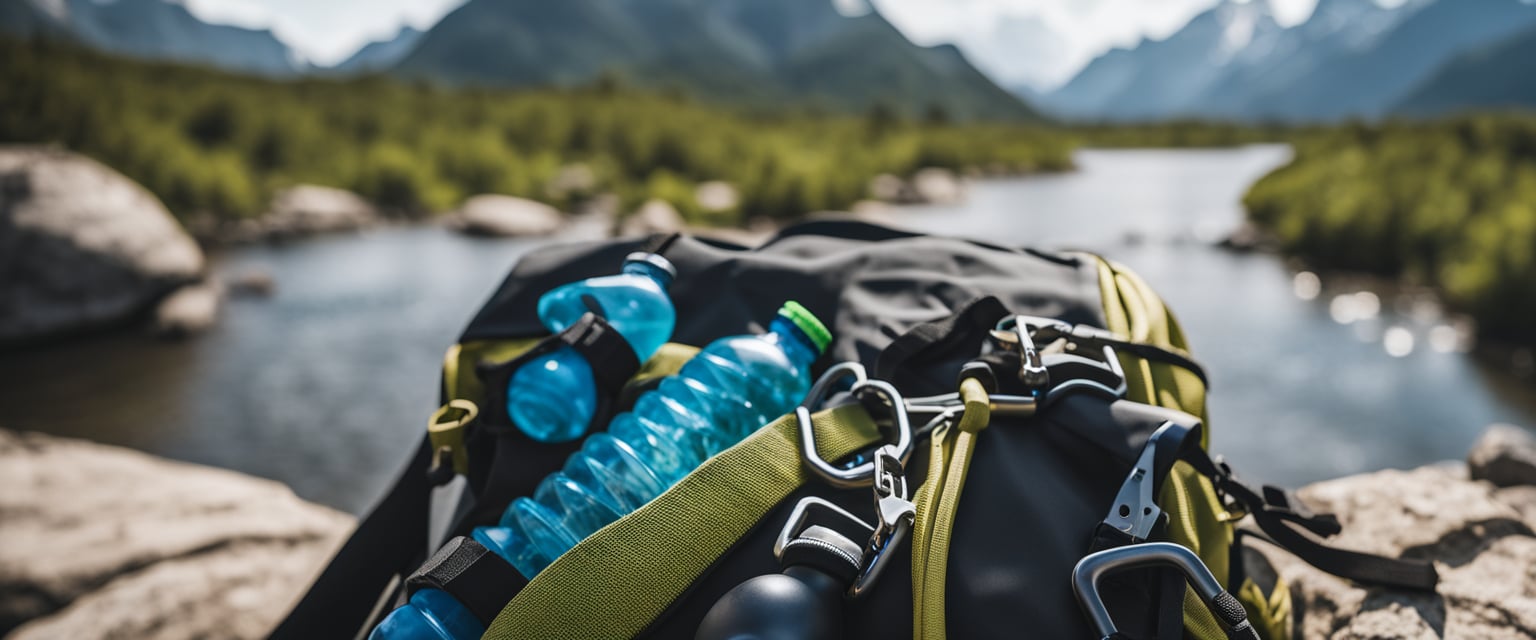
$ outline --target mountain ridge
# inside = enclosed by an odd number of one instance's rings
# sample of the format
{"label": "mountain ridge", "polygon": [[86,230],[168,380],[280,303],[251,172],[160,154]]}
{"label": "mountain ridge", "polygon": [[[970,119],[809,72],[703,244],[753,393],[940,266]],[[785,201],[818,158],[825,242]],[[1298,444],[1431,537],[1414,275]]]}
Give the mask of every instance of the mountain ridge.
{"label": "mountain ridge", "polygon": [[403,76],[508,86],[578,85],[610,73],[644,86],[683,89],[709,100],[820,104],[843,110],[867,109],[882,104],[916,115],[936,105],[958,119],[1026,120],[1039,118],[1037,112],[979,72],[954,46],[922,47],[912,43],[874,9],[859,15],[842,15],[829,0],[564,0],[558,4],[530,0],[470,0],[445,16],[392,71]]}
{"label": "mountain ridge", "polygon": [[[1390,9],[1369,0],[1321,0],[1306,21],[1288,28],[1277,27],[1262,1],[1223,0],[1163,40],[1145,40],[1130,48],[1114,49],[1098,57],[1061,88],[1041,96],[1037,104],[1059,117],[1092,120],[1127,121],[1193,117],[1239,120],[1334,121],[1351,117],[1377,118],[1389,115],[1437,70],[1457,56],[1536,26],[1536,4],[1515,0],[1412,0]],[[1246,18],[1259,18],[1243,47],[1228,57],[1218,48],[1215,33],[1228,34]],[[1462,73],[1471,73],[1475,67],[1462,67]]]}

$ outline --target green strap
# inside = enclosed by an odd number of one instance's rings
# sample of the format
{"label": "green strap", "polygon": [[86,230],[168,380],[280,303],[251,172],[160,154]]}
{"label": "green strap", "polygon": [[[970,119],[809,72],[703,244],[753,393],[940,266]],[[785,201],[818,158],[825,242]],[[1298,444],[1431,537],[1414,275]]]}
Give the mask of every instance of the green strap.
{"label": "green strap", "polygon": [[[489,639],[588,640],[632,637],[644,629],[720,557],[805,481],[793,414],[766,426],[728,450],[712,458],[655,500],[588,537],[539,574],[501,611],[484,636]],[[866,410],[856,404],[820,412],[814,417],[818,449],[825,459],[839,459],[878,440],[879,432]]]}
{"label": "green strap", "polygon": [[960,395],[965,407],[954,429],[945,427],[934,434],[928,477],[918,493],[912,548],[914,638],[942,640],[946,635],[945,591],[949,547],[956,513],[978,434],[990,424],[990,397],[982,384],[974,378],[967,378],[960,384]]}

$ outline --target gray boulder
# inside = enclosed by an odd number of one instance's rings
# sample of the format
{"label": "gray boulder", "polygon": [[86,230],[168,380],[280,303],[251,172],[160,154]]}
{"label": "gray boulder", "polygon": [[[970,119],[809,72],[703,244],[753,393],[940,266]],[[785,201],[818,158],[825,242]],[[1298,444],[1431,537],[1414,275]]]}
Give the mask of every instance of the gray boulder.
{"label": "gray boulder", "polygon": [[161,335],[174,338],[185,337],[206,331],[215,324],[224,296],[224,287],[216,281],[209,280],[179,289],[160,302],[155,313],[155,331]]}
{"label": "gray boulder", "polygon": [[342,189],[313,185],[299,185],[281,191],[274,197],[270,211],[259,223],[267,236],[306,235],[320,233],[353,230],[374,225],[378,222],[378,213],[371,204],[356,194]]}
{"label": "gray boulder", "polygon": [[478,195],[468,199],[449,223],[463,232],[471,235],[494,236],[515,236],[548,235],[561,229],[565,222],[565,216],[553,207],[536,201],[505,195]]}
{"label": "gray boulder", "polygon": [[1471,480],[1464,466],[1449,464],[1404,471],[1383,471],[1314,484],[1301,491],[1302,498],[1316,510],[1337,514],[1345,528],[1329,544],[1394,557],[1426,558],[1434,561],[1441,579],[1436,594],[1362,587],[1324,573],[1281,551],[1256,544],[1292,588],[1293,604],[1298,611],[1296,637],[1340,639],[1393,638],[1454,638],[1507,639],[1536,637],[1536,536],[1530,515],[1536,512],[1536,493],[1501,490],[1488,483]]}
{"label": "gray boulder", "polygon": [[619,231],[620,236],[642,236],[659,233],[671,233],[681,231],[686,227],[686,222],[676,209],[667,201],[659,199],[650,199],[637,210],[623,219]]}
{"label": "gray boulder", "polygon": [[1487,428],[1473,447],[1468,457],[1471,475],[1475,479],[1486,480],[1497,486],[1505,487],[1523,485],[1536,485],[1536,439],[1529,431],[1513,425],[1495,424]]}
{"label": "gray boulder", "polygon": [[179,286],[199,279],[205,264],[200,248],[153,195],[122,175],[86,157],[52,148],[0,148],[0,342],[13,342],[116,323],[143,310]]}
{"label": "gray boulder", "polygon": [[0,430],[0,540],[0,634],[14,640],[52,638],[263,638],[293,604],[353,526],[351,516],[301,501],[282,484],[216,469],[158,459],[133,451],[75,440]]}

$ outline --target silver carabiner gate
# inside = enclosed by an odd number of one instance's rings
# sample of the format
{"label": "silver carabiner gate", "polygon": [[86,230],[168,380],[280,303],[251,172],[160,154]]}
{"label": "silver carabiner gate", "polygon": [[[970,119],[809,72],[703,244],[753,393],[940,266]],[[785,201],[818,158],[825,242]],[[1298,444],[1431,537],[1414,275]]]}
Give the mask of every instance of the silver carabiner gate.
{"label": "silver carabiner gate", "polygon": [[839,468],[821,457],[816,445],[814,426],[810,408],[823,402],[835,384],[850,377],[855,380],[849,390],[850,394],[862,401],[877,401],[891,412],[896,441],[887,446],[894,445],[896,457],[903,465],[910,456],[914,439],[905,401],[897,390],[887,382],[868,378],[862,365],[851,361],[831,367],[813,386],[807,396],[806,401],[795,409],[795,413],[803,461],[809,469],[831,485],[841,488],[853,488],[867,485],[874,480],[876,472],[875,461],[871,460],[849,468]]}

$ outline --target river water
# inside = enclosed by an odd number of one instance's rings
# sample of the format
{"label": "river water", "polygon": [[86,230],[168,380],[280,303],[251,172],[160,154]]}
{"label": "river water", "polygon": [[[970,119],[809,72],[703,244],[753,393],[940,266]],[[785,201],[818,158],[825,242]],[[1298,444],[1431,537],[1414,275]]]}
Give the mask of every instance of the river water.
{"label": "river water", "polygon": [[[1213,446],[1252,479],[1296,485],[1343,474],[1461,457],[1480,429],[1495,421],[1536,426],[1536,386],[1485,368],[1455,348],[1453,332],[1425,303],[1403,305],[1386,293],[1373,297],[1325,280],[1314,297],[1306,275],[1299,280],[1277,257],[1214,250],[1206,241],[1241,222],[1240,197],[1251,182],[1289,158],[1284,146],[1227,150],[1082,151],[1076,173],[975,183],[961,205],[908,208],[891,216],[903,226],[1015,244],[1090,249],[1130,265],[1160,291],[1178,315],[1210,376]],[[270,299],[234,298],[216,329],[194,340],[167,344],[130,331],[0,356],[0,426],[88,438],[184,460],[219,466],[285,481],[304,497],[360,514],[381,494],[419,437],[427,414],[435,407],[440,356],[517,258],[540,241],[473,239],[433,227],[412,227],[231,250],[216,258],[215,269],[228,278],[259,268],[278,283]]]}

